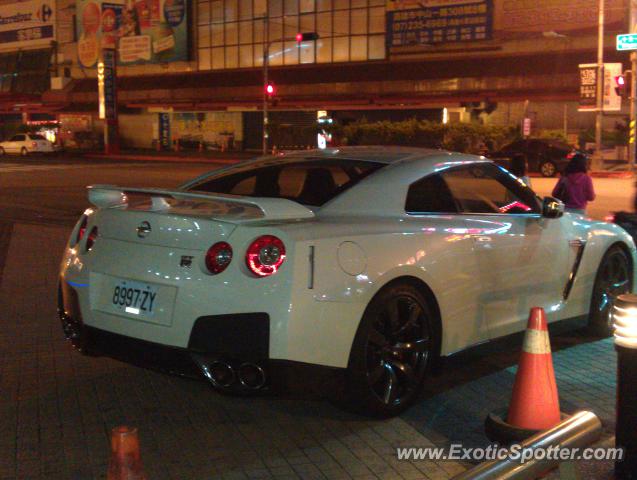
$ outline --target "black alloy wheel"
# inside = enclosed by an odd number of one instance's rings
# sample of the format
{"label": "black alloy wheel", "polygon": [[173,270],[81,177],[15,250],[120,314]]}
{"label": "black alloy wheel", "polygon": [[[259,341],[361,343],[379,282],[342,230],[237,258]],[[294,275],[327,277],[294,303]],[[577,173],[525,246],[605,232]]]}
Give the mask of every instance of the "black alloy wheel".
{"label": "black alloy wheel", "polygon": [[632,291],[632,269],[630,261],[624,250],[619,245],[613,245],[605,254],[601,261],[597,272],[593,289],[589,319],[589,326],[596,335],[607,336],[612,333],[612,322],[611,318],[613,301],[618,295]]}
{"label": "black alloy wheel", "polygon": [[367,307],[356,336],[350,357],[348,381],[349,398],[353,401],[353,408],[360,412],[371,415],[384,417],[398,414],[411,405],[420,390],[434,351],[435,344],[434,318],[425,298],[418,290],[409,284],[394,284],[382,290]]}

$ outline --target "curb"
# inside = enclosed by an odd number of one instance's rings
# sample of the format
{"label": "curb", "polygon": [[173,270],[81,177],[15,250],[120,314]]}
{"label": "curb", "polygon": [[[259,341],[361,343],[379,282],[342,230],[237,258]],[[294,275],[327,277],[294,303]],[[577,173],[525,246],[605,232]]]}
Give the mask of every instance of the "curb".
{"label": "curb", "polygon": [[103,160],[140,161],[145,161],[182,163],[187,162],[198,163],[227,164],[229,165],[238,163],[244,159],[236,158],[218,158],[218,159],[206,157],[167,156],[140,155],[130,154],[111,154],[113,155],[85,153],[82,157]]}

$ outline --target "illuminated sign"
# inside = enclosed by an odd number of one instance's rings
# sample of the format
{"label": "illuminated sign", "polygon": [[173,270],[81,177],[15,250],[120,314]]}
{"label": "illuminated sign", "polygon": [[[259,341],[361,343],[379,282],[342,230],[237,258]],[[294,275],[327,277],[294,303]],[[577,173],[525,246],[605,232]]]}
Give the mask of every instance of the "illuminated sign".
{"label": "illuminated sign", "polygon": [[4,50],[7,46],[15,49],[34,46],[47,45],[55,39],[55,27],[56,23],[55,12],[55,0],[45,1],[27,1],[8,4],[0,6],[0,48]]}
{"label": "illuminated sign", "polygon": [[133,2],[125,2],[121,0],[104,1],[88,0],[76,0],[78,43],[78,62],[85,67],[95,67],[102,48],[116,48],[118,64],[159,63],[189,60],[188,39],[189,33],[188,2],[184,0],[141,0]]}
{"label": "illuminated sign", "polygon": [[435,4],[428,5],[425,1],[417,8],[401,8],[387,12],[387,47],[394,47],[426,45],[453,42],[483,40],[490,39],[492,35],[492,0],[459,0],[453,3]]}

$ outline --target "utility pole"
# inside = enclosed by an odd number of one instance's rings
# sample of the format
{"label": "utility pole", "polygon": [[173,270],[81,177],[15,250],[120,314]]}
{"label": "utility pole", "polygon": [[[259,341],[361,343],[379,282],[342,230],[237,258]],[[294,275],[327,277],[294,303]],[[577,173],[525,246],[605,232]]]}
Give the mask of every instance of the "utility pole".
{"label": "utility pole", "polygon": [[597,62],[597,80],[596,84],[597,90],[596,94],[597,106],[596,110],[595,133],[596,150],[593,162],[597,168],[601,168],[602,164],[602,154],[601,150],[602,144],[602,130],[603,108],[603,94],[604,72],[603,54],[604,42],[604,0],[599,0],[598,13],[598,39]]}
{"label": "utility pole", "polygon": [[[631,66],[630,105],[630,112],[629,129],[636,124],[635,123],[637,112],[637,52],[632,50],[630,54]],[[630,0],[629,5],[630,10],[629,15],[629,33],[637,33],[637,0]],[[636,144],[633,136],[629,144],[629,165],[632,170],[635,170],[636,162]]]}
{"label": "utility pole", "polygon": [[267,156],[268,150],[269,126],[268,107],[268,94],[267,89],[269,82],[268,74],[270,42],[269,39],[269,2],[266,0],[265,4],[264,29],[264,40],[263,63],[263,86],[262,90],[263,98],[263,125],[262,148],[262,154]]}

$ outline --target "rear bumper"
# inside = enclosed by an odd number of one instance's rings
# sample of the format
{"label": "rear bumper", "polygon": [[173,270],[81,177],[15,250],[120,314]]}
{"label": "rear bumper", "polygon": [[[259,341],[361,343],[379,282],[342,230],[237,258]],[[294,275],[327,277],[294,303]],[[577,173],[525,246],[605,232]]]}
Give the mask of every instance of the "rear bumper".
{"label": "rear bumper", "polygon": [[[291,383],[298,383],[297,379],[311,380],[320,385],[331,381],[341,369],[288,361],[269,359],[269,316],[264,313],[204,316],[197,319],[193,327],[187,348],[169,346],[127,336],[86,325],[82,320],[77,293],[66,282],[60,281],[58,300],[58,313],[65,336],[78,351],[90,356],[105,356],[140,367],[191,378],[210,379],[203,368],[202,361],[206,366],[218,361],[229,365],[236,370],[247,363],[257,366],[265,371],[266,387],[274,385],[278,388],[287,388]],[[236,393],[254,393],[262,388],[246,388],[238,379],[234,383],[219,389]]]}

